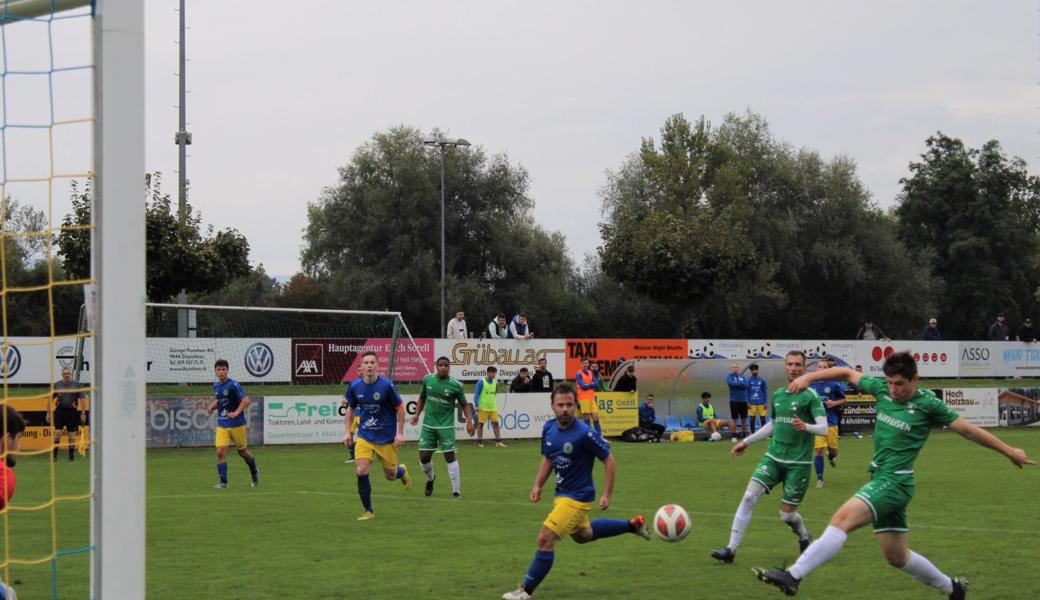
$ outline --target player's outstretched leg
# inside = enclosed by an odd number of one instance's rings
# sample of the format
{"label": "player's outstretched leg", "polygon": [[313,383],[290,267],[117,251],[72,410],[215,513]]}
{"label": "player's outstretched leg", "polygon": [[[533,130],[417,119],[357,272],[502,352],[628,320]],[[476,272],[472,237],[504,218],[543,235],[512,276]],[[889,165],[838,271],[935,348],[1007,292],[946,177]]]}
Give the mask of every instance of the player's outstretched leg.
{"label": "player's outstretched leg", "polygon": [[752,480],[748,484],[744,495],[735,513],[731,529],[731,536],[725,548],[712,550],[710,555],[717,560],[727,563],[732,563],[751,520],[754,508],[761,496],[765,491],[765,486],[756,481]]}
{"label": "player's outstretched leg", "polygon": [[259,471],[254,456],[247,450],[238,450],[240,455],[248,466],[251,476],[251,486],[255,488],[259,485]]}
{"label": "player's outstretched leg", "polygon": [[[554,547],[560,538],[554,531],[543,525],[538,537],[538,549],[530,565],[526,576],[520,588],[503,594],[503,600],[529,600],[537,588],[552,568],[555,556]],[[581,531],[590,532],[589,528]]]}
{"label": "player's outstretched leg", "polygon": [[577,531],[572,536],[575,542],[581,544],[629,533],[637,535],[647,540],[651,538],[650,533],[646,526],[645,518],[641,515],[637,515],[629,520],[599,519],[593,520],[588,528]]}

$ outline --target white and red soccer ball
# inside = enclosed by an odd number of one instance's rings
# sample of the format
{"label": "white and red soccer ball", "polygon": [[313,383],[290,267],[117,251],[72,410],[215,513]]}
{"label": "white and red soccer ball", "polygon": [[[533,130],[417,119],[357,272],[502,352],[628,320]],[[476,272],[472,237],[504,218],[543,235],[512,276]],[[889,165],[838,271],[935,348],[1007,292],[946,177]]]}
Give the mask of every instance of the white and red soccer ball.
{"label": "white and red soccer ball", "polygon": [[660,539],[667,542],[677,542],[686,538],[692,529],[692,522],[689,513],[682,507],[676,504],[668,504],[659,508],[653,519],[653,530]]}

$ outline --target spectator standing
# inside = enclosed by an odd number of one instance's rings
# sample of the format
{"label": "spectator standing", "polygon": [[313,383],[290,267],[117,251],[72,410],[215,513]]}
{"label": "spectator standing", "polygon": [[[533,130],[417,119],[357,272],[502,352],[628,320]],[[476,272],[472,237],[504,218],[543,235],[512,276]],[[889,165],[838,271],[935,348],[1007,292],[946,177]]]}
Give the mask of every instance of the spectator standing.
{"label": "spectator standing", "polygon": [[730,373],[726,379],[729,390],[729,398],[731,419],[735,426],[739,426],[740,433],[733,429],[734,437],[730,440],[735,443],[738,437],[745,437],[748,432],[748,395],[751,388],[747,377],[741,375],[737,363],[730,363]]}
{"label": "spectator standing", "polygon": [[655,398],[653,394],[647,394],[645,402],[641,404],[638,409],[639,421],[640,428],[653,432],[656,436],[655,442],[659,442],[665,431],[665,426],[656,422],[656,412],[654,406],[655,402]]}
{"label": "spectator standing", "polygon": [[590,365],[590,369],[593,374],[595,381],[595,391],[609,391],[605,379],[601,374],[598,362],[593,361]]}
{"label": "spectator standing", "polygon": [[464,339],[468,338],[468,333],[464,311],[460,309],[455,313],[455,317],[448,322],[446,329],[446,337],[449,339]]}
{"label": "spectator standing", "polygon": [[1004,312],[998,312],[995,322],[990,327],[988,331],[988,339],[992,341],[1006,341],[1010,339],[1011,330],[1010,329],[1006,322],[1006,317]]}
{"label": "spectator standing", "polygon": [[528,324],[526,315],[523,313],[518,313],[512,320],[509,325],[509,337],[515,339],[533,339],[533,334]]}
{"label": "spectator standing", "polygon": [[635,392],[637,389],[637,378],[634,374],[634,365],[629,364],[624,373],[619,377],[614,386],[614,391],[619,392]]}
{"label": "spectator standing", "polygon": [[1024,342],[1032,342],[1036,341],[1036,336],[1031,319],[1032,318],[1026,317],[1023,322],[1022,326],[1020,327],[1016,336],[1017,341]]}
{"label": "spectator standing", "polygon": [[530,393],[532,390],[532,383],[530,377],[529,371],[526,367],[522,367],[519,371],[518,375],[510,382],[509,393]]}
{"label": "spectator standing", "polygon": [[505,314],[499,313],[496,318],[490,322],[487,328],[487,337],[490,339],[507,339],[509,335],[507,320]]}
{"label": "spectator standing", "polygon": [[937,326],[937,319],[933,317],[930,319],[928,324],[922,334],[921,339],[925,341],[942,341],[943,337]]}
{"label": "spectator standing", "polygon": [[541,357],[537,362],[537,366],[532,379],[531,392],[551,392],[554,388],[554,379],[552,373],[547,370],[547,359]]}
{"label": "spectator standing", "polygon": [[865,320],[863,325],[856,334],[856,339],[861,340],[877,340],[890,341],[888,337],[877,327],[869,320]]}

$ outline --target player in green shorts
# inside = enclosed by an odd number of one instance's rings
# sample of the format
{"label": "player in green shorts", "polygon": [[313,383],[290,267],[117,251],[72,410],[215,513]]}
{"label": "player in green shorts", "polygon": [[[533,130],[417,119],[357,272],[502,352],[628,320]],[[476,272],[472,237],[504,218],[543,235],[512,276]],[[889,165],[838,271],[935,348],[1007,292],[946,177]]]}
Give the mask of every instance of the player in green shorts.
{"label": "player in green shorts", "polygon": [[419,455],[420,465],[428,479],[425,489],[425,496],[432,495],[436,476],[432,463],[433,452],[438,450],[444,454],[445,459],[454,497],[458,498],[461,492],[459,464],[456,460],[455,407],[459,406],[463,409],[466,420],[466,430],[470,437],[474,435],[474,425],[471,407],[466,400],[462,384],[450,376],[450,360],[443,356],[436,359],[436,375],[427,375],[422,380],[416,413],[410,422],[415,427],[418,423],[420,414],[425,412],[419,443]]}
{"label": "player in green shorts", "polygon": [[1035,464],[1023,450],[1010,447],[994,435],[960,417],[928,390],[920,389],[916,363],[908,352],[899,352],[891,355],[883,364],[884,379],[866,376],[847,368],[832,368],[805,375],[790,383],[788,392],[802,391],[813,381],[840,380],[849,382],[876,398],[875,449],[870,467],[871,481],[865,485],[834,514],[824,534],[803,553],[796,563],[786,570],[753,569],[759,579],[778,587],[788,595],[795,595],[802,579],[837,555],[851,532],[871,523],[884,556],[889,564],[906,572],[921,582],[938,589],[953,599],[965,599],[967,584],[963,578],[952,579],[940,571],[926,558],[911,551],[908,546],[906,509],[915,491],[914,464],[933,427],[942,425],[970,440],[1003,454],[1017,467]]}
{"label": "player in green shorts", "polygon": [[[812,542],[812,535],[805,527],[802,517],[797,511],[808,487],[816,435],[825,434],[827,429],[826,413],[819,395],[813,389],[803,389],[797,394],[780,387],[773,394],[770,400],[772,420],[732,447],[731,453],[734,457],[743,455],[750,445],[772,435],[766,452],[753,473],[734,517],[729,541],[726,547],[710,551],[712,557],[727,564],[732,562],[750,522],[753,510],[760,497],[779,484],[783,486],[780,509],[780,519],[798,536],[800,552]],[[786,353],[784,371],[789,383],[805,373],[805,355],[797,350]]]}

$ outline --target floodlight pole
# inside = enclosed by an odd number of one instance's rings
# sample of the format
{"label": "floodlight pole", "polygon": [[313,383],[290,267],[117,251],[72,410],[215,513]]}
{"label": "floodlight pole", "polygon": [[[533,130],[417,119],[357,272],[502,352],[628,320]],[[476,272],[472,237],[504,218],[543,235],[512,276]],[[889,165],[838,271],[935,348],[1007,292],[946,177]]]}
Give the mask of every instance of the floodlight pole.
{"label": "floodlight pole", "polygon": [[[187,220],[186,192],[187,187],[186,172],[186,147],[191,144],[191,135],[186,129],[186,31],[185,0],[179,0],[179,101],[179,126],[175,140],[178,147],[178,221],[180,226],[184,227]],[[178,337],[189,337],[189,326],[188,311],[183,309],[177,311]],[[177,296],[178,304],[187,304],[186,290],[182,289]]]}
{"label": "floodlight pole", "polygon": [[446,253],[445,248],[445,203],[445,149],[449,147],[470,146],[470,142],[462,138],[454,139],[445,138],[442,133],[436,132],[434,136],[423,140],[424,145],[438,147],[440,155],[440,170],[441,182],[440,186],[441,232],[440,238],[441,246],[440,273],[440,333],[446,333],[445,312],[446,297],[445,278]]}

